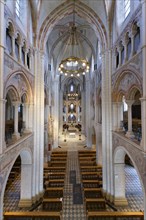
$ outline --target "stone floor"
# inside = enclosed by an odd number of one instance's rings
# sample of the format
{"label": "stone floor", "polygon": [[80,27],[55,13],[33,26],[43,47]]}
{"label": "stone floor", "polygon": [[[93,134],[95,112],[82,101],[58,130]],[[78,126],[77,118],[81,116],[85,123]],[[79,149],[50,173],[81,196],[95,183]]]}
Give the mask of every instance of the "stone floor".
{"label": "stone floor", "polygon": [[[65,220],[85,220],[86,216],[84,204],[78,205],[74,205],[73,202],[73,184],[71,184],[69,180],[69,176],[70,170],[75,170],[76,172],[76,183],[80,183],[80,173],[79,168],[77,151],[82,149],[83,151],[85,144],[85,138],[82,134],[81,140],[79,140],[79,135],[78,136],[77,134],[75,138],[67,136],[66,138],[67,142],[64,142],[64,136],[60,137],[59,142],[60,148],[55,149],[55,151],[59,151],[66,150],[68,151],[67,166],[67,171],[66,175],[64,192],[63,204],[62,219]],[[132,167],[127,165],[125,166],[126,184],[126,196],[128,200],[128,207],[124,208],[120,207],[117,209],[120,211],[137,211],[142,210],[144,209],[143,202],[143,196],[140,182],[137,175],[136,170]],[[18,176],[14,183],[7,189],[5,193],[4,204],[4,211],[12,211],[21,210],[18,206],[19,199],[20,195],[20,176]],[[24,210],[26,209],[21,209]]]}

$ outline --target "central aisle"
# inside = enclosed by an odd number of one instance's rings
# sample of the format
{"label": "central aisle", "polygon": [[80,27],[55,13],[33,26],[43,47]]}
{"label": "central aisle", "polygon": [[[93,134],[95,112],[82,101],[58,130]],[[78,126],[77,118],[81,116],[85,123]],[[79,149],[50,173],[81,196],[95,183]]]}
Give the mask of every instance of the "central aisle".
{"label": "central aisle", "polygon": [[80,173],[78,159],[78,152],[76,151],[68,151],[67,163],[67,167],[65,183],[64,189],[63,206],[63,215],[62,213],[63,220],[68,220],[72,219],[73,220],[77,219],[84,220],[86,219],[86,214],[84,206],[84,202],[83,204],[73,204],[73,184],[70,183],[70,171],[75,171],[76,177],[76,184],[81,183],[80,177]]}

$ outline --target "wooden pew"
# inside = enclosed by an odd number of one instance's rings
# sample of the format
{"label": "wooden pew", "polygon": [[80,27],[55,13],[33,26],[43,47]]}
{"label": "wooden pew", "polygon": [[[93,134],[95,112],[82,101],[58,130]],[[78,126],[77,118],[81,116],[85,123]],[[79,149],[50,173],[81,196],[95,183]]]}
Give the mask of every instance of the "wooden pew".
{"label": "wooden pew", "polygon": [[95,156],[91,156],[85,157],[79,156],[79,160],[80,162],[83,161],[92,161],[96,160],[96,157]]}
{"label": "wooden pew", "polygon": [[92,153],[90,154],[95,153],[96,155],[96,150],[79,150],[78,153],[81,154],[85,154]]}
{"label": "wooden pew", "polygon": [[102,220],[100,219],[108,220],[112,218],[112,220],[121,220],[119,219],[124,220],[122,219],[127,220],[144,220],[144,213],[142,212],[109,212],[109,211],[107,212],[103,211],[105,212],[88,211],[87,214],[87,220]]}
{"label": "wooden pew", "polygon": [[94,173],[90,172],[88,174],[88,172],[85,174],[86,173],[82,174],[82,180],[102,180],[102,175],[97,173],[98,172],[92,172]]}
{"label": "wooden pew", "polygon": [[50,179],[64,179],[65,177],[65,172],[56,172],[54,173],[50,172],[52,173],[47,172],[49,173],[44,173],[44,177],[49,180]]}
{"label": "wooden pew", "polygon": [[46,188],[44,195],[44,198],[63,198],[63,187],[50,187]]}
{"label": "wooden pew", "polygon": [[62,180],[58,179],[60,180],[55,179],[57,180],[52,179],[54,180],[45,181],[44,186],[45,188],[52,187],[64,187],[64,180],[60,179]]}
{"label": "wooden pew", "polygon": [[53,156],[52,158],[51,156],[51,161],[62,161],[66,162],[67,158],[68,157],[59,157]]}
{"label": "wooden pew", "polygon": [[67,152],[62,152],[60,151],[56,152],[58,151],[54,152],[51,152],[51,156],[62,157],[67,156]]}
{"label": "wooden pew", "polygon": [[102,187],[102,181],[98,180],[82,180],[83,187],[86,188],[98,188]]}
{"label": "wooden pew", "polygon": [[66,162],[62,161],[50,161],[49,163],[48,161],[48,166],[55,167],[66,167]]}
{"label": "wooden pew", "polygon": [[105,211],[106,210],[106,206],[105,199],[103,198],[85,198],[85,201],[86,209],[88,212],[91,211]]}
{"label": "wooden pew", "polygon": [[93,171],[102,172],[102,166],[100,165],[96,165],[94,166],[80,166],[81,173],[82,172],[84,171],[89,172]]}
{"label": "wooden pew", "polygon": [[23,220],[21,219],[25,217],[28,218],[26,219],[31,218],[31,220],[38,220],[36,219],[41,220],[39,219],[44,220],[60,220],[61,218],[60,212],[50,212],[46,211],[44,212],[40,211],[36,211],[35,213],[35,211],[31,212],[27,211],[29,212],[5,212],[4,215],[4,220]]}
{"label": "wooden pew", "polygon": [[84,160],[86,161],[80,161],[80,167],[83,166],[93,166],[97,165],[96,162],[97,161],[90,161]]}
{"label": "wooden pew", "polygon": [[84,193],[84,197],[87,198],[103,198],[102,188],[95,188],[91,189],[89,188],[85,188],[83,189]]}
{"label": "wooden pew", "polygon": [[44,198],[42,202],[42,209],[43,211],[60,212],[62,209],[62,199],[60,198]]}
{"label": "wooden pew", "polygon": [[67,155],[67,151],[52,151],[53,154],[62,154],[66,153]]}
{"label": "wooden pew", "polygon": [[44,168],[44,172],[65,172],[66,168],[64,165],[64,167],[60,167],[56,166],[58,167],[46,167]]}

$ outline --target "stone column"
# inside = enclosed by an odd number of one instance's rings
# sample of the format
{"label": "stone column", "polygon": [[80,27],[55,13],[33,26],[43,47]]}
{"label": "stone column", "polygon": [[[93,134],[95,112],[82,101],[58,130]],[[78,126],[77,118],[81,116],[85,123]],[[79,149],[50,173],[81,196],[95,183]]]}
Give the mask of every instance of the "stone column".
{"label": "stone column", "polygon": [[99,101],[98,108],[98,123],[102,124],[100,123],[102,123],[102,105],[101,107],[102,103],[100,102]]}
{"label": "stone column", "polygon": [[129,36],[128,38],[127,33],[124,37],[123,41],[122,41],[124,48],[124,63],[126,63],[128,59],[128,47],[127,47],[129,40]]}
{"label": "stone column", "polygon": [[117,123],[118,121],[117,127],[117,131],[122,131],[123,129],[123,127],[121,127],[121,121],[123,121],[123,102],[119,102],[118,101],[117,106],[118,110],[117,108],[118,112],[117,111],[118,115],[118,120]]}
{"label": "stone column", "polygon": [[38,125],[39,127],[38,129],[40,134],[38,135],[40,136],[39,141],[39,174],[39,193],[41,197],[44,189],[43,184],[43,177],[44,159],[44,90],[45,92],[44,87],[44,56],[45,56],[43,52],[42,52],[40,53],[39,54],[39,60],[40,58],[39,67],[39,73],[38,71],[39,77],[39,109],[38,114],[39,112],[39,121]]}
{"label": "stone column", "polygon": [[[141,145],[143,148],[145,152],[146,150],[146,119],[146,27],[145,23],[146,19],[146,0],[141,0],[142,10],[141,28],[141,40],[142,56],[142,68],[143,84],[143,97],[141,99],[141,107],[142,115],[141,113],[142,131],[142,136]],[[145,206],[146,208],[146,203]]]}
{"label": "stone column", "polygon": [[92,134],[91,119],[91,98],[90,85],[91,87],[90,82],[90,75],[88,75],[86,79],[86,136],[87,134],[86,144],[88,148],[92,148]]}
{"label": "stone column", "polygon": [[106,150],[107,152],[106,145],[106,120],[104,119],[106,119],[105,115],[106,117],[106,90],[105,92],[106,87],[106,83],[105,70],[106,72],[105,65],[106,67],[105,62],[105,55],[106,54],[102,53],[102,169],[103,177],[102,175],[103,181],[103,193],[106,194],[107,188],[107,173],[106,156]]}
{"label": "stone column", "polygon": [[15,36],[14,32],[10,32],[10,33],[12,40],[12,51],[11,55],[14,59],[16,57],[15,52]]}
{"label": "stone column", "polygon": [[118,125],[118,109],[117,102],[113,102],[113,131],[117,131]]}
{"label": "stone column", "polygon": [[21,190],[21,192],[19,204],[18,206],[21,207],[31,207],[32,203],[32,185],[31,181],[32,177],[32,164],[21,164],[21,188],[24,190]]}
{"label": "stone column", "polygon": [[59,122],[58,124],[59,118],[59,79],[57,78],[55,79],[54,80],[54,108],[53,112],[54,124],[54,135],[53,140],[54,138],[54,143],[53,147],[56,148],[58,147],[58,143],[59,127]]}
{"label": "stone column", "polygon": [[61,89],[59,95],[60,96],[59,100],[60,104],[59,107],[60,111],[58,112],[60,112],[59,119],[59,134],[60,132],[59,137],[62,133],[63,127],[63,113],[64,115],[63,110],[63,92]]}
{"label": "stone column", "polygon": [[84,89],[82,89],[81,96],[81,119],[82,129],[82,133],[85,134],[85,110],[86,112],[85,107],[85,94]]}
{"label": "stone column", "polygon": [[108,200],[113,201],[113,169],[112,140],[112,114],[111,91],[111,82],[112,66],[111,51],[110,49],[106,51],[105,51],[102,56],[102,155],[103,175],[103,191],[105,195]]}
{"label": "stone column", "polygon": [[[33,159],[33,181],[32,185],[33,197],[33,202],[34,202],[39,199],[42,195],[43,191],[43,175],[44,155],[44,55],[41,53],[36,49],[35,48],[34,63],[34,73],[35,77],[34,104],[34,140]],[[33,109],[31,104],[31,110]]]}
{"label": "stone column", "polygon": [[38,169],[39,169],[38,161],[37,157],[39,153],[38,151],[39,139],[38,141],[39,136],[38,127],[38,102],[39,97],[38,80],[38,52],[36,48],[35,47],[34,54],[34,73],[35,77],[34,86],[35,87],[34,94],[34,141],[33,158],[33,162],[32,185],[32,190],[33,202],[34,204],[37,200],[39,193],[38,185],[39,179],[39,173]]}
{"label": "stone column", "polygon": [[45,124],[44,139],[44,161],[47,162],[48,162],[48,142],[49,144],[48,139],[48,130],[49,116],[49,106],[48,103],[45,107]]}
{"label": "stone column", "polygon": [[[5,147],[6,146],[5,141],[5,106],[6,100],[4,98],[4,92],[3,94],[4,88],[4,44],[5,30],[4,9],[4,0],[0,0],[0,154],[2,154]],[[0,216],[1,218],[1,213]]]}
{"label": "stone column", "polygon": [[33,49],[30,49],[29,54],[29,62],[30,66],[29,64],[30,68],[29,68],[32,73],[34,72],[33,65],[34,67],[33,62]]}
{"label": "stone column", "polygon": [[28,68],[27,61],[27,55],[28,51],[26,47],[24,51],[25,56],[24,63],[25,67]]}
{"label": "stone column", "polygon": [[134,135],[132,131],[132,104],[135,102],[132,100],[126,100],[126,102],[128,106],[128,130],[126,134],[126,137],[130,138],[134,138]]}
{"label": "stone column", "polygon": [[26,128],[26,107],[27,109],[26,103],[21,104],[23,105],[23,124],[22,129],[23,127],[23,132],[25,132]]}
{"label": "stone column", "polygon": [[134,54],[134,35],[132,33],[130,37],[131,39],[131,51],[130,58],[132,58]]}
{"label": "stone column", "polygon": [[30,114],[31,114],[29,110],[30,106],[30,104],[28,103],[24,103],[23,108],[23,115],[24,129],[23,133],[29,133],[30,131],[29,127],[29,123],[31,122],[30,118]]}
{"label": "stone column", "polygon": [[17,140],[20,138],[20,133],[18,131],[18,107],[20,106],[20,102],[14,102],[12,103],[14,107],[14,132],[12,136],[12,139]]}
{"label": "stone column", "polygon": [[21,42],[17,42],[19,43],[19,55],[18,60],[21,64],[22,62],[22,43]]}
{"label": "stone column", "polygon": [[2,154],[4,149],[6,148],[5,135],[5,112],[6,100],[2,99],[0,101],[0,154]]}
{"label": "stone column", "polygon": [[117,206],[127,206],[128,204],[125,194],[125,172],[124,170],[125,164],[123,164],[119,163],[115,164],[115,177],[114,175],[115,181],[115,189],[114,204]]}
{"label": "stone column", "polygon": [[30,102],[29,105],[29,110],[28,108],[29,112],[28,117],[29,115],[28,122],[28,128],[29,132],[32,132],[34,128],[34,103]]}

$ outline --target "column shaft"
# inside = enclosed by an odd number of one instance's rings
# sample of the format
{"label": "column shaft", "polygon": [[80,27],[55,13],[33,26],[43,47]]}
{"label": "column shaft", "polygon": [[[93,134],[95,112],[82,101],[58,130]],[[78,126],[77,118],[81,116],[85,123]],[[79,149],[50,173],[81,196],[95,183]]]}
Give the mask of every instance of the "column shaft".
{"label": "column shaft", "polygon": [[12,138],[17,140],[18,139],[20,138],[20,133],[18,131],[18,108],[20,104],[19,102],[14,102],[12,103],[14,107],[14,132],[12,136]]}
{"label": "column shaft", "polygon": [[146,19],[146,0],[142,0],[141,2],[142,8],[142,14],[141,25],[142,29],[141,29],[142,49],[142,68],[143,84],[143,96],[141,100],[142,105],[141,106],[141,110],[142,112],[141,116],[142,126],[142,136],[141,145],[143,148],[145,152],[146,150],[146,119],[146,27],[145,23]]}
{"label": "column shaft", "polygon": [[128,106],[128,132],[127,130],[126,136],[129,138],[133,138],[134,136],[133,132],[132,131],[132,105],[134,101],[132,100],[126,100],[126,102]]}
{"label": "column shaft", "polygon": [[92,146],[92,136],[91,121],[91,96],[90,92],[91,94],[90,89],[91,91],[90,85],[91,87],[90,83],[90,79],[89,77],[91,76],[88,76],[88,79],[86,79],[86,132],[87,138],[86,143],[88,148],[91,148]]}
{"label": "column shaft", "polygon": [[4,23],[4,4],[5,4],[3,0],[1,0],[0,3],[0,154],[2,153],[4,148],[5,148],[5,103],[3,91],[4,91],[4,38],[5,34],[4,31],[5,27]]}

